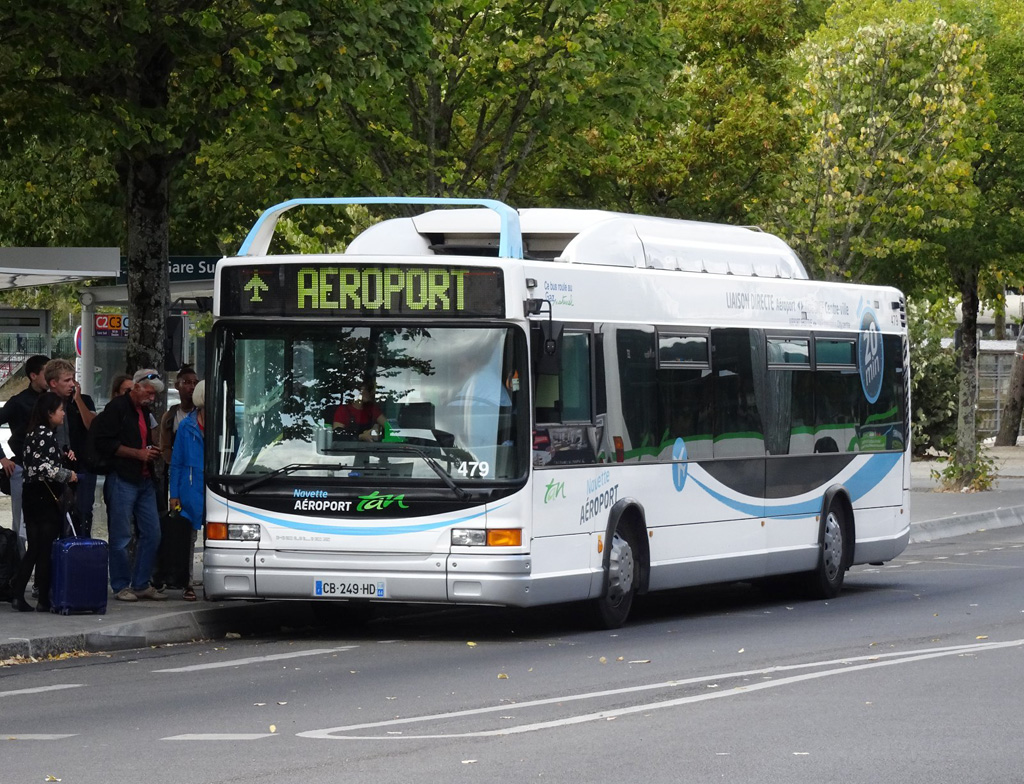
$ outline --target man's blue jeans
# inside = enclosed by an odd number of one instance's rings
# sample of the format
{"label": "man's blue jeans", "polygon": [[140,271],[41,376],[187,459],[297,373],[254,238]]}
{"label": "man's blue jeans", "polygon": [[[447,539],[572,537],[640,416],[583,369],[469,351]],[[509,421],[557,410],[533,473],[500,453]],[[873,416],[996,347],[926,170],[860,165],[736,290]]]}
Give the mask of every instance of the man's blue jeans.
{"label": "man's blue jeans", "polygon": [[[151,479],[144,479],[139,485],[126,480],[112,472],[105,479],[105,495],[108,502],[108,526],[110,553],[109,571],[111,588],[115,594],[126,587],[134,591],[141,591],[148,587],[160,541],[160,527],[155,484]],[[140,534],[136,547],[134,568],[129,560],[128,547],[131,539],[133,518]]]}

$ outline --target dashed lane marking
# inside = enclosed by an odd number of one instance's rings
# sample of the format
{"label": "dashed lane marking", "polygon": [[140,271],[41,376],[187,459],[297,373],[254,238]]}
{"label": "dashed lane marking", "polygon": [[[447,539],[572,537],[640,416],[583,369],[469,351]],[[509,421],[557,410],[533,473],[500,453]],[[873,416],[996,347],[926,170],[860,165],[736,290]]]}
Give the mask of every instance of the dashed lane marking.
{"label": "dashed lane marking", "polygon": [[287,653],[212,662],[187,666],[154,670],[155,673],[181,673],[223,668],[237,667],[249,665],[318,655],[323,655],[351,650],[359,646],[350,645],[324,649],[312,649]]}
{"label": "dashed lane marking", "polygon": [[86,684],[56,684],[47,686],[21,689],[17,690],[4,691],[0,692],[0,698],[28,694],[34,694],[52,691],[77,688],[84,686]]}
{"label": "dashed lane marking", "polygon": [[238,741],[257,740],[268,737],[273,737],[276,733],[191,733],[162,738],[162,740],[205,741]]}
{"label": "dashed lane marking", "polygon": [[0,740],[23,741],[41,741],[62,740],[75,737],[75,734],[5,734],[0,731]]}

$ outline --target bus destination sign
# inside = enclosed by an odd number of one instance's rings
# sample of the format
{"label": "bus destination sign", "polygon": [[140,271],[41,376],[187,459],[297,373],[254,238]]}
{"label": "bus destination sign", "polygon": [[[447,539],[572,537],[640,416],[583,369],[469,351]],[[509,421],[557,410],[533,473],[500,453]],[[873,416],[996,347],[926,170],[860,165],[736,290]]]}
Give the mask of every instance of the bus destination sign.
{"label": "bus destination sign", "polygon": [[221,316],[303,316],[316,317],[347,316],[370,317],[504,317],[504,290],[502,273],[499,269],[446,266],[338,265],[339,264],[272,264],[228,266],[221,269]]}

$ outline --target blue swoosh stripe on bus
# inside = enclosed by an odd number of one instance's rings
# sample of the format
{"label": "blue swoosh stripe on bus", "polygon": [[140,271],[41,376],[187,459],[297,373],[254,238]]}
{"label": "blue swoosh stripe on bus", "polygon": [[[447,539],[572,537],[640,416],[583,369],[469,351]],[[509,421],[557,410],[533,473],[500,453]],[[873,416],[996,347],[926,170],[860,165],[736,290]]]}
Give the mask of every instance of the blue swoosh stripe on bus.
{"label": "blue swoosh stripe on bus", "polygon": [[[786,505],[775,505],[753,504],[731,499],[702,482],[691,473],[692,480],[714,498],[732,509],[752,517],[763,516],[789,516],[798,517],[817,514],[821,511],[821,499],[813,499]],[[865,465],[854,474],[844,484],[849,493],[852,502],[855,502],[876,487],[898,462],[902,454],[897,453],[872,456]]]}
{"label": "blue swoosh stripe on bus", "polygon": [[[284,520],[280,518],[245,510],[220,499],[215,499],[229,510],[241,513],[266,523],[285,528],[315,533],[338,535],[369,536],[408,534],[438,529],[476,519],[486,514],[488,509],[457,519],[415,525],[376,527],[331,526]],[[506,504],[502,504],[489,511],[495,511]]]}

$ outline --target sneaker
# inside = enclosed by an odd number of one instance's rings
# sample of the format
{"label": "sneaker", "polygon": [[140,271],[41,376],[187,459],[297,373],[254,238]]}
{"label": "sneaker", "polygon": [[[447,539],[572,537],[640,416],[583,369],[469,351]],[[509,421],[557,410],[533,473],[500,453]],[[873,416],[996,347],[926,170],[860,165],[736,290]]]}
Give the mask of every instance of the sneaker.
{"label": "sneaker", "polygon": [[134,591],[134,595],[139,599],[154,600],[166,600],[167,596],[152,586],[148,586],[147,588],[141,591]]}
{"label": "sneaker", "polygon": [[130,602],[134,602],[138,601],[138,597],[135,592],[132,591],[128,588],[124,588],[115,594],[114,598],[121,601]]}

